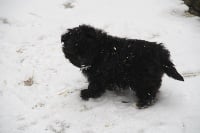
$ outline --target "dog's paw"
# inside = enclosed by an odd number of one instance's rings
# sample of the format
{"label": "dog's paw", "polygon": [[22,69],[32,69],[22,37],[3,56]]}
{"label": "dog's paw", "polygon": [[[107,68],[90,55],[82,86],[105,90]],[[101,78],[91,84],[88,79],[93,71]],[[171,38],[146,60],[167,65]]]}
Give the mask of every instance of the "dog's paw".
{"label": "dog's paw", "polygon": [[81,90],[81,94],[80,95],[83,100],[89,100],[89,98],[90,98],[88,89],[83,89],[85,90]]}
{"label": "dog's paw", "polygon": [[139,102],[135,105],[140,109],[143,109],[149,107],[147,106],[151,106],[150,105],[144,102]]}
{"label": "dog's paw", "polygon": [[156,99],[150,99],[152,100],[140,101],[135,105],[140,109],[143,109],[148,107],[152,105],[156,102]]}

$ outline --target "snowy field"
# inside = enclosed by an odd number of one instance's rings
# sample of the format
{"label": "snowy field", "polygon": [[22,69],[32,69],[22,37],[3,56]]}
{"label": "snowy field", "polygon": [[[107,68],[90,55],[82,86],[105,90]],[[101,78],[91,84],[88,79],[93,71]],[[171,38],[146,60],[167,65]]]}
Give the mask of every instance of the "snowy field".
{"label": "snowy field", "polygon": [[[191,15],[185,12],[188,8],[183,4],[182,0],[76,0],[0,0],[0,133],[200,133],[200,44],[200,18]],[[102,29],[112,35],[123,37],[142,39],[152,41],[162,42],[171,52],[171,56],[173,61],[176,65],[177,70],[185,76],[185,82],[180,82],[164,76],[157,103],[155,105],[145,109],[137,109],[134,95],[129,92],[114,93],[107,91],[101,98],[84,101],[79,97],[80,90],[87,87],[87,82],[81,73],[79,69],[70,64],[65,58],[61,50],[60,36],[68,28],[80,25],[81,24],[89,24]]]}

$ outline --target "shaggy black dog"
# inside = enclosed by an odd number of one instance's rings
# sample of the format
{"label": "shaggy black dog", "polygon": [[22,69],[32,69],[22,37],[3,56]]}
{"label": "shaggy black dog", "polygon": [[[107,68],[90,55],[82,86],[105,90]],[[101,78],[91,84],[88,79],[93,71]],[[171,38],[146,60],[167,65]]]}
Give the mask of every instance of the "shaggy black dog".
{"label": "shaggy black dog", "polygon": [[63,51],[67,59],[73,64],[81,69],[83,73],[88,79],[89,84],[88,89],[81,90],[81,95],[82,99],[87,100],[90,98],[98,98],[104,93],[106,89],[113,90],[114,86],[117,86],[121,88],[131,88],[135,93],[138,99],[137,105],[140,109],[152,104],[155,100],[156,94],[161,85],[162,77],[164,73],[173,78],[177,80],[184,81],[183,77],[177,72],[173,64],[170,60],[170,53],[162,44],[158,44],[154,42],[150,42],[142,40],[130,39],[114,37],[109,35],[103,31],[92,27],[87,25],[81,25],[72,29],[68,29],[67,33],[62,35],[61,40],[63,43]]}

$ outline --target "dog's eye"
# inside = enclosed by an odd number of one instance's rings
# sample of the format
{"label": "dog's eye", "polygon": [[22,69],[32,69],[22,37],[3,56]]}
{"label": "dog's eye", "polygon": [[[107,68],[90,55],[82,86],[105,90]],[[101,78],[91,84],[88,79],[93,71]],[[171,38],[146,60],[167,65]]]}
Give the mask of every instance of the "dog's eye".
{"label": "dog's eye", "polygon": [[75,46],[78,46],[78,43],[75,43]]}

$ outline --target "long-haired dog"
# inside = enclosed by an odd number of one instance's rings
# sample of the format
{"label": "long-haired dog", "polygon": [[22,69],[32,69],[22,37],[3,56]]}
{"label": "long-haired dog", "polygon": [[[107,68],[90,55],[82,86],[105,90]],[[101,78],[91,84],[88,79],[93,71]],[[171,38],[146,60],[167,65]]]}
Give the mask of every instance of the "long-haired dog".
{"label": "long-haired dog", "polygon": [[131,88],[135,93],[138,99],[137,104],[138,108],[143,108],[148,106],[154,103],[157,92],[161,85],[162,77],[164,73],[173,78],[177,80],[184,81],[183,77],[178,73],[170,59],[170,53],[163,45],[158,43],[141,40],[122,38],[117,37],[109,35],[103,31],[87,25],[81,25],[69,30],[61,36],[61,40],[63,43],[63,51],[67,59],[74,65],[80,68],[85,76],[87,77],[89,83],[88,88],[81,91],[81,95],[82,99],[87,100],[90,98],[98,98],[104,93],[106,89],[113,90],[114,85],[124,89],[127,88]]}

